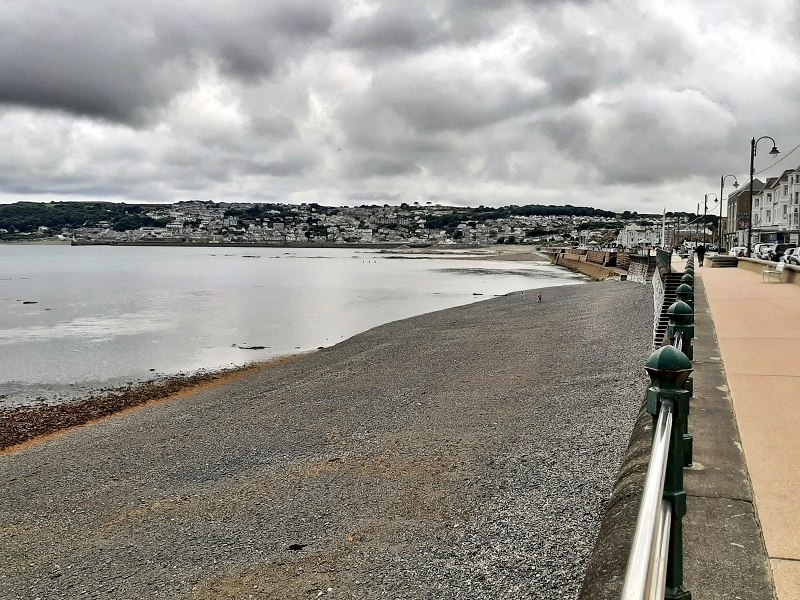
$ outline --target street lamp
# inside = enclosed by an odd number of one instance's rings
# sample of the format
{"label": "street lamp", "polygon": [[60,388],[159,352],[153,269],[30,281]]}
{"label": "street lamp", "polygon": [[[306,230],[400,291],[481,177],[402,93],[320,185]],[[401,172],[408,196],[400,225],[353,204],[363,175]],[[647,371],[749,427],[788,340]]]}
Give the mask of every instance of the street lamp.
{"label": "street lamp", "polygon": [[714,196],[716,202],[720,201],[719,200],[715,193],[704,194],[704,206],[703,229],[703,242],[705,246],[707,242],[707,228],[706,223],[707,213],[708,205],[707,207],[708,196]]}
{"label": "street lamp", "polygon": [[751,141],[750,174],[749,199],[749,217],[747,243],[747,256],[751,257],[752,246],[751,243],[753,217],[752,213],[753,207],[753,190],[754,168],[754,159],[756,155],[758,141],[759,142],[764,139],[770,139],[774,145],[769,153],[771,155],[776,155],[780,153],[773,138],[769,136],[763,136],[757,139],[753,137]]}
{"label": "street lamp", "polygon": [[720,183],[720,210],[719,233],[719,244],[722,248],[722,224],[723,202],[724,197],[723,192],[725,179],[729,177],[734,177],[734,182],[733,187],[738,188],[739,186],[737,178],[733,175],[732,174],[721,176]]}
{"label": "street lamp", "polygon": [[699,240],[699,211],[700,205],[698,202],[696,210],[696,216],[694,221],[695,225],[695,249]]}

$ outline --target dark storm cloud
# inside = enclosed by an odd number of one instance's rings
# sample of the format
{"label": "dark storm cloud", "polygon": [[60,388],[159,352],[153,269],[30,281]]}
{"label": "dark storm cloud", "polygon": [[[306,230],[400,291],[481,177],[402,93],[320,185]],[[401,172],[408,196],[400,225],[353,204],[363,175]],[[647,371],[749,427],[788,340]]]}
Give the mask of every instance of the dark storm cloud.
{"label": "dark storm cloud", "polygon": [[241,0],[221,6],[210,2],[196,2],[191,11],[181,4],[164,3],[156,6],[131,0],[95,4],[90,10],[80,3],[64,3],[57,0],[42,0],[4,7],[0,20],[4,34],[0,39],[0,103],[35,106],[123,121],[139,120],[147,110],[165,103],[176,93],[192,85],[198,68],[207,60],[217,64],[224,73],[250,82],[272,73],[277,63],[299,49],[304,52],[315,39],[326,34],[333,21],[333,2],[287,1],[260,3]]}

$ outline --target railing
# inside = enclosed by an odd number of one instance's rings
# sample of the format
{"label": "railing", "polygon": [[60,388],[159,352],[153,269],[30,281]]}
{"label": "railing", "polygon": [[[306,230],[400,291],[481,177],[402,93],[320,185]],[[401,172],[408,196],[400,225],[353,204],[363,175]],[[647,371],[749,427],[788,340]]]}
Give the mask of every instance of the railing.
{"label": "railing", "polygon": [[663,540],[669,540],[669,529],[663,527],[665,513],[671,516],[671,507],[668,502],[662,499],[663,495],[673,415],[671,402],[664,402],[661,406],[654,431],[653,444],[644,487],[622,595],[623,600],[635,600],[655,598],[663,598],[666,570],[660,566],[666,563],[666,553],[662,552]]}
{"label": "railing", "polygon": [[653,349],[655,349],[657,330],[660,319],[660,312],[663,305],[665,293],[665,287],[661,276],[656,273],[655,272],[652,278],[654,310],[653,311],[653,341],[654,345]]}
{"label": "railing", "polygon": [[657,265],[659,269],[662,273],[672,273],[671,263],[672,255],[672,251],[667,252],[667,251],[660,249],[656,249],[656,255]]}
{"label": "railing", "polygon": [[[691,594],[683,586],[683,546],[682,519],[686,512],[686,495],[683,485],[683,467],[692,464],[692,438],[688,434],[688,417],[692,386],[691,344],[694,332],[694,318],[693,307],[679,299],[667,309],[669,324],[667,334],[668,344],[653,352],[645,367],[652,381],[646,395],[647,409],[654,419],[652,448],[621,596],[622,600],[691,599]],[[684,291],[683,298],[690,301],[688,294]],[[687,282],[693,284],[693,278],[687,278]],[[692,275],[693,266],[686,270]],[[691,298],[693,304],[693,288]]]}
{"label": "railing", "polygon": [[683,340],[684,336],[682,331],[680,331],[675,334],[672,344],[678,351],[683,352]]}

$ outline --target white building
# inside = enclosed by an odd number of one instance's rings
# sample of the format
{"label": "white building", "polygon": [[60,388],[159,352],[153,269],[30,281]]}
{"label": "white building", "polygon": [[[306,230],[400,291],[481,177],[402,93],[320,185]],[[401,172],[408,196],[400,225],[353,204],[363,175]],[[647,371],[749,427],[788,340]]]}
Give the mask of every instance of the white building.
{"label": "white building", "polygon": [[632,225],[628,225],[618,233],[616,242],[618,246],[630,249],[642,245],[656,246],[661,244],[661,227]]}

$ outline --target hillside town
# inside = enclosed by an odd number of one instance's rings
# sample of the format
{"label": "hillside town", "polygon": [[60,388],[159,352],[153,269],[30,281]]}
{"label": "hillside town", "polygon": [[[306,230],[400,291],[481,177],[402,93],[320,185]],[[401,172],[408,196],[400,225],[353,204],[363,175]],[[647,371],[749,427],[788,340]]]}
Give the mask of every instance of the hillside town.
{"label": "hillside town", "polygon": [[[226,244],[249,245],[334,244],[384,244],[481,246],[499,244],[573,245],[591,247],[617,247],[657,246],[680,235],[701,235],[696,224],[684,228],[677,225],[692,222],[689,216],[672,216],[664,222],[661,215],[640,215],[626,211],[620,214],[578,207],[572,212],[588,214],[514,214],[514,209],[462,209],[453,206],[409,204],[394,206],[329,207],[313,204],[216,203],[211,201],[185,201],[167,205],[142,205],[133,222],[129,214],[121,219],[100,219],[73,227],[54,227],[42,224],[26,232],[17,230],[0,220],[0,237],[31,238],[56,238],[76,244]],[[662,240],[666,221],[670,239]],[[559,206],[554,212],[571,212]],[[132,225],[143,222],[149,223],[138,227]]]}

